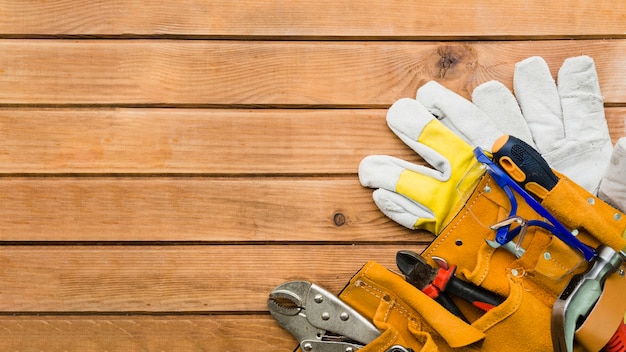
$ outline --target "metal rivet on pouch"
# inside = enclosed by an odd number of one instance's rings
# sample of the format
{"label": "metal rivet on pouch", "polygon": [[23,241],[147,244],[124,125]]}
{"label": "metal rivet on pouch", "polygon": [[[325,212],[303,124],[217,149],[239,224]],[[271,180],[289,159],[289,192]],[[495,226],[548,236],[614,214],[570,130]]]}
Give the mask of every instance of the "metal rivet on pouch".
{"label": "metal rivet on pouch", "polygon": [[617,213],[615,213],[613,217],[614,219],[618,221],[621,220],[621,214]]}
{"label": "metal rivet on pouch", "polygon": [[595,199],[593,198],[588,198],[588,200],[587,200],[590,205],[594,205],[595,203]]}
{"label": "metal rivet on pouch", "polygon": [[321,294],[317,294],[314,298],[314,301],[319,304],[320,303],[322,303],[324,299],[322,295]]}
{"label": "metal rivet on pouch", "polygon": [[543,256],[545,260],[551,260],[551,253],[549,252],[545,252]]}
{"label": "metal rivet on pouch", "polygon": [[579,234],[579,230],[577,229],[573,229],[571,232],[573,236],[577,236]]}
{"label": "metal rivet on pouch", "polygon": [[623,269],[622,269],[618,270],[619,277],[620,276],[622,276],[623,277],[626,273]]}
{"label": "metal rivet on pouch", "polygon": [[522,267],[521,269],[511,269],[511,274],[516,277],[521,277],[525,275],[525,271]]}
{"label": "metal rivet on pouch", "polygon": [[484,192],[486,193],[490,193],[491,191],[491,187],[488,185],[486,185],[483,189]]}

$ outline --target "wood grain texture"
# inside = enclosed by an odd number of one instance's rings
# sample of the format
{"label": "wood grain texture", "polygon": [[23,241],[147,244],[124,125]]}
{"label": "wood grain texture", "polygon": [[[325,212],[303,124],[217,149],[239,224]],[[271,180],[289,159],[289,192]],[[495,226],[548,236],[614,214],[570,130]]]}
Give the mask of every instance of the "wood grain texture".
{"label": "wood grain texture", "polygon": [[624,35],[624,0],[581,2],[528,0],[502,1],[489,0],[465,1],[444,0],[435,2],[380,1],[370,0],[337,2],[328,0],[311,2],[253,0],[239,1],[210,0],[160,1],[156,2],[108,0],[87,1],[56,0],[47,2],[11,0],[3,2],[0,33],[18,35],[36,34],[55,35],[153,35],[164,34],[239,37],[243,36],[272,37],[435,37],[448,39],[474,37],[580,37],[593,36],[611,37]]}
{"label": "wood grain texture", "polygon": [[[359,163],[365,156],[374,154],[391,155],[410,161],[421,162],[414,152],[404,145],[388,128],[385,121],[386,109],[165,109],[88,109],[66,108],[48,109],[0,108],[0,172],[10,174],[65,174],[70,173],[99,174],[116,173],[148,174],[171,173],[223,175],[292,175],[353,174],[355,178]],[[626,108],[608,107],[605,112],[613,142],[625,135]]]}
{"label": "wood grain texture", "polygon": [[368,154],[391,154],[417,163],[423,162],[386,127],[385,110],[398,98],[413,97],[419,86],[433,79],[468,98],[475,86],[495,78],[511,88],[514,63],[533,55],[544,56],[554,76],[565,58],[585,54],[595,58],[613,142],[626,135],[626,67],[625,0],[583,2],[530,0],[352,1],[186,0],[182,1],[96,0],[0,1],[0,298],[0,351],[292,351],[297,342],[266,313],[267,294],[284,281],[300,279],[316,282],[336,294],[367,260],[374,259],[392,270],[397,249],[422,250],[433,237],[427,233],[405,229],[383,216],[371,200],[371,190],[361,187],[356,173],[359,161]]}
{"label": "wood grain texture", "polygon": [[7,241],[193,241],[216,242],[249,241],[268,242],[347,241],[430,241],[431,235],[406,229],[388,220],[373,203],[370,189],[361,187],[356,177],[342,178],[248,178],[182,177],[126,178],[120,177],[74,178],[70,177],[34,178],[5,178],[0,180],[0,193],[3,197],[0,207],[0,240]]}
{"label": "wood grain texture", "polygon": [[[353,275],[369,260],[375,260],[390,269],[395,269],[395,253],[408,247],[401,244],[379,245],[336,245],[320,244],[316,245],[288,245],[154,246],[32,246],[20,247],[6,246],[0,248],[0,312],[84,312],[94,314],[116,312],[174,312],[183,313],[236,312],[245,313],[265,311],[268,294],[277,286],[287,281],[298,280],[312,281],[336,294],[342,289]],[[410,248],[420,251],[425,247],[416,245]]]}
{"label": "wood grain texture", "polygon": [[108,351],[112,352],[177,351],[195,352],[210,351],[232,352],[247,351],[271,351],[292,352],[298,342],[267,315],[251,314],[242,316],[222,315],[156,316],[39,316],[35,317],[25,316],[0,316],[0,349],[4,351]]}
{"label": "wood grain texture", "polygon": [[0,74],[0,104],[87,104],[110,105],[215,105],[324,106],[387,107],[400,97],[413,97],[417,88],[428,81],[436,80],[464,96],[469,96],[475,86],[489,80],[496,79],[511,87],[514,63],[533,55],[540,55],[546,59],[555,76],[564,59],[585,53],[595,59],[605,102],[613,105],[626,102],[626,63],[621,57],[626,50],[626,40],[479,42],[357,42],[304,41],[300,42],[255,41],[85,40],[0,40]]}
{"label": "wood grain texture", "polygon": [[356,173],[361,158],[371,154],[392,154],[411,159],[412,154],[386,126],[385,118],[386,110],[373,109],[351,110],[323,109],[313,110],[291,109],[286,110],[274,109],[241,110],[235,109],[21,109],[0,109],[0,172],[9,173],[129,173],[260,174],[301,174]]}

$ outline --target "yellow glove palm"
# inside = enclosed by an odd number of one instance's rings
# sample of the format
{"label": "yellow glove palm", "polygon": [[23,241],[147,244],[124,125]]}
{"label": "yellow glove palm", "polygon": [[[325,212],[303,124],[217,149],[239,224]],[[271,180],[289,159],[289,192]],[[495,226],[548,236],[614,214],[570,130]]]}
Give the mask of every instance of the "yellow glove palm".
{"label": "yellow glove palm", "polygon": [[437,235],[445,225],[447,216],[455,213],[450,210],[459,203],[461,196],[457,190],[458,185],[477,162],[472,152],[473,148],[441,123],[423,106],[415,100],[406,98],[398,101],[392,105],[387,114],[387,122],[391,130],[406,144],[423,158],[433,168],[408,162],[391,156],[375,155],[366,157],[359,166],[359,179],[363,186],[377,189],[373,195],[374,201],[383,213],[395,221],[411,229],[425,229]]}

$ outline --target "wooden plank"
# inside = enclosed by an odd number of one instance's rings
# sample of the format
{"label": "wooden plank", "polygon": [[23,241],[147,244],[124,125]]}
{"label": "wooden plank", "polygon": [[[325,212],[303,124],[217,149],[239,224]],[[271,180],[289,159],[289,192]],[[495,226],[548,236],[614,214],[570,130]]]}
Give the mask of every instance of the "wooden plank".
{"label": "wooden plank", "polygon": [[106,177],[88,178],[57,177],[47,178],[3,178],[0,183],[0,192],[3,200],[0,204],[0,239],[4,241],[207,241],[211,242],[254,241],[420,241],[432,239],[431,235],[410,231],[388,220],[373,203],[370,189],[361,187],[356,176],[343,178],[169,178],[165,177],[143,178]]}
{"label": "wooden plank", "polygon": [[586,53],[596,60],[605,101],[610,104],[620,104],[626,101],[626,64],[621,55],[626,49],[626,40],[487,42],[327,42],[307,41],[293,42],[126,40],[0,40],[0,50],[3,54],[0,60],[0,104],[60,104],[201,105],[205,105],[333,106],[386,107],[401,97],[414,96],[417,87],[430,80],[438,80],[451,89],[468,97],[475,86],[488,80],[497,79],[511,86],[514,63],[533,55],[544,56],[555,74],[565,58]]}
{"label": "wooden plank", "polygon": [[467,2],[444,0],[433,2],[411,2],[396,0],[382,2],[374,0],[346,1],[339,2],[327,0],[310,2],[251,0],[241,1],[210,0],[145,2],[137,0],[82,1],[60,0],[43,2],[13,0],[3,2],[0,33],[17,35],[34,34],[61,35],[143,35],[164,34],[214,36],[307,37],[426,37],[451,38],[484,36],[489,37],[519,37],[624,36],[623,23],[624,1],[600,1],[572,3],[563,0],[547,2],[539,0],[507,1],[482,0]]}
{"label": "wooden plank", "polygon": [[[392,155],[408,160],[416,160],[416,154],[405,146],[388,128],[385,121],[386,109],[341,109],[295,110],[261,109],[251,110],[229,109],[26,109],[0,108],[0,172],[12,174],[37,173],[131,173],[135,174],[168,173],[227,175],[236,174],[250,174],[295,175],[356,173],[360,161],[367,155],[376,154]],[[607,121],[614,141],[625,135],[626,108],[608,107],[606,111]]]}
{"label": "wooden plank", "polygon": [[265,311],[267,296],[276,286],[291,280],[305,280],[314,282],[334,293],[338,293],[367,260],[374,260],[391,269],[395,268],[395,254],[398,250],[410,248],[421,251],[424,246],[400,244],[380,245],[356,244],[350,245],[270,245],[260,246],[240,245],[206,246],[12,246],[0,247],[0,312],[79,312],[96,313],[119,312],[254,312]]}
{"label": "wooden plank", "polygon": [[113,352],[154,351],[218,351],[229,352],[252,351],[277,351],[292,352],[298,342],[267,315],[249,315],[173,316],[156,317],[144,316],[99,316],[95,315],[81,316],[0,316],[0,349],[4,351],[109,351]]}
{"label": "wooden plank", "polygon": [[385,121],[386,110],[302,110],[170,109],[0,109],[0,172],[9,173],[193,173],[216,174],[304,174],[355,173],[362,158],[370,154],[393,154],[408,158],[413,155],[387,127]]}

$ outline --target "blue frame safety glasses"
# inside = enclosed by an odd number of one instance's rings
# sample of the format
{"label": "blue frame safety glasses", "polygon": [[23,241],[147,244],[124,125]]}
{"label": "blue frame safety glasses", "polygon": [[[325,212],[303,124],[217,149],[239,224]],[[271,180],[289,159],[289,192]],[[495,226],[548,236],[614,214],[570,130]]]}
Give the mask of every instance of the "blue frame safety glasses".
{"label": "blue frame safety glasses", "polygon": [[[586,261],[591,261],[596,255],[595,250],[583,243],[577,238],[548,211],[532,196],[516,182],[504,171],[491,160],[478,146],[473,151],[477,160],[481,163],[486,166],[487,170],[495,181],[504,191],[511,203],[511,208],[510,217],[514,217],[517,210],[517,202],[513,192],[514,191],[519,194],[536,213],[546,219],[549,223],[537,220],[532,220],[528,222],[528,226],[539,226],[551,232],[566,244],[582,253]],[[509,225],[498,229],[496,235],[496,242],[501,245],[505,245],[520,233],[520,227],[509,231]]]}

